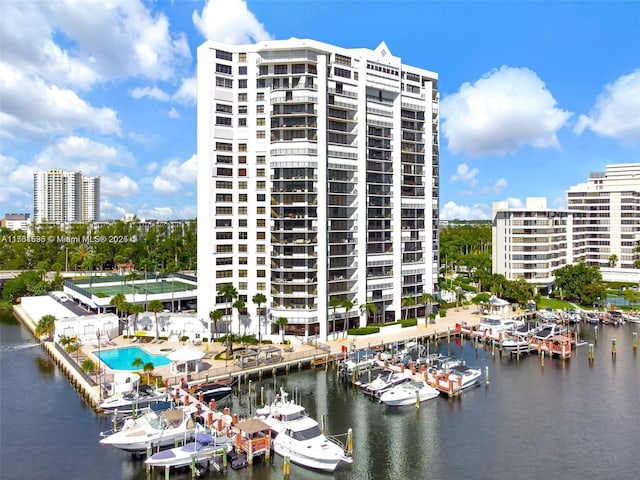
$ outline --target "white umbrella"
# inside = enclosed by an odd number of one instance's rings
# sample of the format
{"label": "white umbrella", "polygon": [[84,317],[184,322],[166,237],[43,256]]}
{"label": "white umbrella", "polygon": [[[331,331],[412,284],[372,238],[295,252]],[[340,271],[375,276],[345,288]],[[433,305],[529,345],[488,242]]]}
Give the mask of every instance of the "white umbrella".
{"label": "white umbrella", "polygon": [[205,352],[192,348],[188,346],[183,346],[182,348],[171,353],[167,357],[171,362],[178,363],[184,363],[188,365],[188,362],[193,361],[198,361],[198,364],[196,364],[196,373],[198,370],[198,365],[200,360],[205,356]]}

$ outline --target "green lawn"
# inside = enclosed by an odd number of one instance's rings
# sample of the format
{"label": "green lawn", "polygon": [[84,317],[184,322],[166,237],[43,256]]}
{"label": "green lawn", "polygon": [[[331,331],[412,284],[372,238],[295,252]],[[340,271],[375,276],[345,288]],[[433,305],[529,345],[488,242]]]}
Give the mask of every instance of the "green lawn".
{"label": "green lawn", "polygon": [[574,308],[574,305],[568,302],[556,299],[552,299],[544,297],[543,296],[537,304],[538,309],[541,310],[548,308],[557,309],[561,310]]}

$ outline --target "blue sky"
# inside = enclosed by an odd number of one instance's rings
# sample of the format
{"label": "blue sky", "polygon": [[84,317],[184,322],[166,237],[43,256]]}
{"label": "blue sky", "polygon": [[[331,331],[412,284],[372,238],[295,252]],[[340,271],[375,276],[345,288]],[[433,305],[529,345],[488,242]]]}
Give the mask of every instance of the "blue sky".
{"label": "blue sky", "polygon": [[382,40],[405,63],[440,73],[441,105],[441,218],[490,219],[492,201],[507,200],[516,207],[528,196],[546,196],[550,207],[564,207],[566,190],[610,163],[640,162],[640,2],[525,2],[329,1],[225,0],[157,2],[133,0],[114,0],[109,2],[8,0],[0,3],[0,213],[32,212],[32,174],[35,169],[58,168],[102,176],[102,219],[114,219],[130,212],[146,219],[196,218],[196,140],[195,75],[196,47],[207,39],[238,43],[251,43],[267,39],[310,38],[350,48],[375,48]]}

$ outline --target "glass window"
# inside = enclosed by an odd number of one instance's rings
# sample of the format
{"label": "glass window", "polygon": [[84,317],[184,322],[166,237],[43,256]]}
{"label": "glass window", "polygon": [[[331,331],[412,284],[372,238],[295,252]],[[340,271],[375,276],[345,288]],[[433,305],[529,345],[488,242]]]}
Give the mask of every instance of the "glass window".
{"label": "glass window", "polygon": [[247,66],[239,66],[238,70],[238,74],[241,75],[247,75]]}

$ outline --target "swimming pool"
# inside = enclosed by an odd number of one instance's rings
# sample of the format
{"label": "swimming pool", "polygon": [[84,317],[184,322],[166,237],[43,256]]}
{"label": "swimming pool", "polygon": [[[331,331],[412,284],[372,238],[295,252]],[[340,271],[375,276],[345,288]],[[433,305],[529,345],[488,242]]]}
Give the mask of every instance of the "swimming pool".
{"label": "swimming pool", "polygon": [[106,364],[111,370],[125,370],[130,371],[139,370],[143,367],[137,368],[133,367],[132,363],[136,358],[140,358],[144,364],[152,362],[155,367],[159,367],[169,365],[170,361],[165,355],[156,355],[150,354],[143,349],[137,346],[133,346],[108,350],[100,352],[99,356],[100,360]]}

